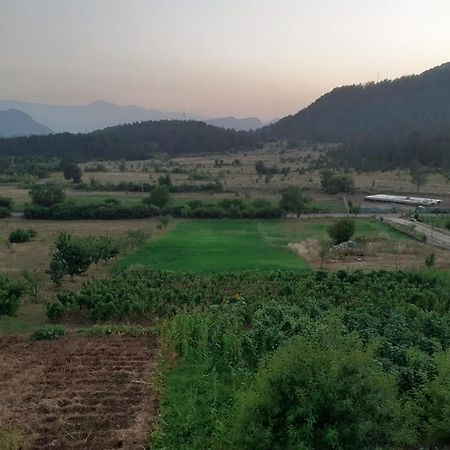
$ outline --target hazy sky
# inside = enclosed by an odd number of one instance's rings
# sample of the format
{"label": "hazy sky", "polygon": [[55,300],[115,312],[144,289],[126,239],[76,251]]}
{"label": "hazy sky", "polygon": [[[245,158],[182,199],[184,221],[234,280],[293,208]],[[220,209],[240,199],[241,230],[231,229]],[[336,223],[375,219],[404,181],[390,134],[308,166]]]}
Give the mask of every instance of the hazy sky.
{"label": "hazy sky", "polygon": [[208,116],[258,116],[269,119],[295,112],[335,86],[376,80],[378,71],[383,79],[422,71],[450,60],[450,0],[149,0],[0,0],[0,98],[62,104],[84,104],[98,99],[159,109],[192,112]]}

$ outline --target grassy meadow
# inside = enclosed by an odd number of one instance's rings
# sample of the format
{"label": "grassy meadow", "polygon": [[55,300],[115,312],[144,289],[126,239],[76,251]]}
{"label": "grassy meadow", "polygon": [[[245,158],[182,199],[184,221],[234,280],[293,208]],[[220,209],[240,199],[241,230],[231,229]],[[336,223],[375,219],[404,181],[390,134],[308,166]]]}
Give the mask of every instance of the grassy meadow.
{"label": "grassy meadow", "polygon": [[166,270],[177,271],[210,272],[255,269],[265,270],[278,269],[295,270],[308,268],[305,262],[288,250],[282,241],[267,239],[265,233],[266,228],[279,237],[283,236],[282,223],[278,221],[270,222],[261,222],[249,220],[204,220],[200,221],[179,221],[173,229],[157,240],[150,242],[135,253],[124,258],[120,263],[122,267],[126,266],[139,265]]}
{"label": "grassy meadow", "polygon": [[[120,261],[119,267],[127,267],[137,265],[171,271],[204,272],[230,271],[254,269],[265,270],[280,269],[293,270],[304,269],[309,266],[303,259],[287,248],[289,243],[315,239],[326,238],[331,219],[307,219],[305,220],[269,220],[265,221],[245,220],[222,220],[180,221],[169,231],[157,239],[147,243],[136,252],[127,256]],[[363,219],[356,221],[355,239],[384,239],[409,240],[409,237],[375,220]]]}

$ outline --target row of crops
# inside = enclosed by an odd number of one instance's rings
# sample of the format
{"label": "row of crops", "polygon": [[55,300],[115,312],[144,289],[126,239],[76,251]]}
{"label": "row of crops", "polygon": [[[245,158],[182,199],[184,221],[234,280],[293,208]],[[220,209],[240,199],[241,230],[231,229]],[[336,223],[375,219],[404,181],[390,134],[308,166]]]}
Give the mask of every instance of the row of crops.
{"label": "row of crops", "polygon": [[88,316],[95,320],[134,320],[150,316],[159,327],[163,349],[158,386],[162,386],[160,420],[152,441],[152,449],[362,449],[443,446],[450,443],[450,289],[448,281],[426,273],[384,272],[361,273],[291,272],[286,271],[221,273],[212,275],[173,273],[149,270],[128,270],[106,280],[93,280],[86,283],[79,293],[64,293],[48,305],[48,315],[56,321],[74,314]]}

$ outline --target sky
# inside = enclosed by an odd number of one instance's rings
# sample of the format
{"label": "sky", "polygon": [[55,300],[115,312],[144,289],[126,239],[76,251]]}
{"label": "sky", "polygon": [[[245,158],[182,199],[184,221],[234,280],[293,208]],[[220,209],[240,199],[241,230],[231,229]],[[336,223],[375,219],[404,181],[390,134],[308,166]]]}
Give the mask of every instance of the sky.
{"label": "sky", "polygon": [[99,99],[122,104],[132,104],[165,111],[186,111],[208,117],[234,115],[238,117],[256,116],[268,120],[296,112],[336,86],[377,80],[421,72],[450,60],[450,0],[99,0],[0,0],[0,99],[63,104],[85,104]]}

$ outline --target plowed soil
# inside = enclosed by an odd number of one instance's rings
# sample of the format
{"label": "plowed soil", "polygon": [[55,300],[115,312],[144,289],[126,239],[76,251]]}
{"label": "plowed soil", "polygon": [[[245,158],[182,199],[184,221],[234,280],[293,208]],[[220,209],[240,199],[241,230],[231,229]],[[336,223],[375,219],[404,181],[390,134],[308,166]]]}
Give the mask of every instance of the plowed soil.
{"label": "plowed soil", "polygon": [[0,429],[16,429],[25,439],[24,449],[86,450],[123,449],[143,449],[148,442],[148,437],[155,417],[156,399],[149,384],[149,379],[155,366],[156,337],[143,337],[137,338],[111,336],[91,338],[69,337],[57,341],[33,342],[24,339],[12,338],[0,340]]}

